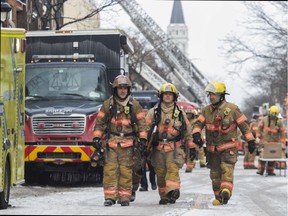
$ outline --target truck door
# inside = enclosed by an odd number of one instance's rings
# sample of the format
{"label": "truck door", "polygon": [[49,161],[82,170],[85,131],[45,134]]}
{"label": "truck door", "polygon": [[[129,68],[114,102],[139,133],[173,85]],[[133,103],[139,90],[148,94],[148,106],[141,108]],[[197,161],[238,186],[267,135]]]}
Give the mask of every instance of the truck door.
{"label": "truck door", "polygon": [[24,170],[24,151],[22,143],[24,143],[24,93],[25,77],[24,79],[25,71],[25,47],[24,43],[26,43],[25,39],[19,38],[14,38],[14,51],[12,55],[12,60],[13,72],[14,82],[15,102],[14,107],[15,113],[16,119],[15,117],[14,132],[11,128],[11,132],[14,138],[13,143],[15,150],[15,162],[17,169],[15,169],[15,174],[16,180],[23,179],[24,173],[22,172],[18,172],[18,170]]}

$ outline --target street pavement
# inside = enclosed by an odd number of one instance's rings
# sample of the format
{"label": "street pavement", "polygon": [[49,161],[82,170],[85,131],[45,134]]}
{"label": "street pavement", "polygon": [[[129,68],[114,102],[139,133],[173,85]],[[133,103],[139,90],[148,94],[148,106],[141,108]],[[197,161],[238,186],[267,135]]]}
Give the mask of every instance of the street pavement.
{"label": "street pavement", "polygon": [[287,196],[288,186],[287,176],[284,176],[284,172],[282,169],[280,177],[280,170],[275,170],[276,176],[264,176],[257,175],[255,169],[243,169],[243,155],[239,155],[234,175],[234,188],[232,196],[227,205],[217,206],[211,205],[214,198],[208,168],[200,168],[199,161],[192,173],[185,173],[185,166],[180,170],[181,180],[181,193],[180,197],[175,204],[159,205],[159,196],[157,190],[152,190],[150,186],[148,191],[144,192],[137,191],[136,196],[136,200],[127,207],[123,207],[118,204],[111,207],[107,207],[103,206],[104,199],[102,187],[91,186],[71,187],[31,186],[19,185],[13,188],[12,187],[10,201],[11,207],[5,210],[0,211],[0,215],[95,215],[143,215],[188,216],[192,215],[201,216],[221,216],[225,215],[240,216],[287,216],[287,206],[288,200]]}

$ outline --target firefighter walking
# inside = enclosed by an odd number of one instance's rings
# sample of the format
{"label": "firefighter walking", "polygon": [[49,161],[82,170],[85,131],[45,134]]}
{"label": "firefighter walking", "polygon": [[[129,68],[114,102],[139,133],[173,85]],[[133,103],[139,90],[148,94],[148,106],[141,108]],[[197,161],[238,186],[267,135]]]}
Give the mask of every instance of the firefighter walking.
{"label": "firefighter walking", "polygon": [[[255,165],[256,152],[258,152],[258,150],[253,152],[254,153],[250,154],[248,148],[248,144],[249,143],[245,142],[244,149],[244,156],[243,165],[244,169],[257,169],[257,167]],[[259,114],[254,114],[250,123],[249,126],[252,132],[254,137],[256,138],[257,129],[258,129],[259,118]]]}
{"label": "firefighter walking", "polygon": [[[264,149],[264,145],[269,144],[269,143],[274,144],[281,143],[282,145],[282,149],[283,153],[282,157],[285,158],[285,148],[286,150],[285,141],[285,128],[283,122],[278,117],[279,111],[278,107],[274,105],[269,108],[269,114],[262,119],[261,120],[258,125],[258,128],[256,136],[259,140],[259,144],[260,154],[259,158],[263,158]],[[262,175],[266,169],[267,174],[271,176],[275,175],[274,171],[275,165],[275,161],[268,161],[267,166],[266,165],[266,161],[258,160],[258,169],[257,174]]]}
{"label": "firefighter walking", "polygon": [[209,84],[208,84],[205,90],[208,94],[209,99],[211,104],[203,108],[201,113],[193,127],[193,142],[200,146],[204,145],[201,136],[201,131],[205,126],[207,156],[206,154],[207,167],[210,169],[210,176],[212,183],[212,187],[215,197],[212,203],[214,205],[218,205],[227,204],[232,195],[234,173],[234,169],[238,154],[237,147],[237,129],[238,127],[248,142],[249,153],[253,153],[255,149],[255,142],[254,137],[249,127],[247,119],[237,106],[226,101],[225,96],[227,94],[225,84],[221,82],[215,81]]}
{"label": "firefighter walking", "polygon": [[[145,119],[145,113],[138,101],[130,97],[131,82],[127,76],[120,75],[115,78],[112,86],[113,88],[113,95],[109,99],[105,100],[97,116],[94,131],[94,146],[97,150],[102,147],[100,141],[101,137],[105,134],[106,138],[103,186],[105,199],[104,206],[112,206],[118,200],[121,206],[129,206],[131,195],[132,197],[132,179],[133,155],[135,144],[143,150],[144,149],[147,138]],[[141,139],[139,143],[137,142],[138,138]]]}
{"label": "firefighter walking", "polygon": [[[186,114],[188,119],[190,122],[192,128],[193,130],[193,125],[199,115],[197,110],[191,106],[185,106],[187,107],[183,107],[183,111],[184,110]],[[203,146],[200,148],[193,143],[194,144],[190,147],[196,147],[197,154],[200,162],[200,166],[201,168],[206,167],[205,162],[205,157],[204,148]],[[196,165],[196,157],[192,162],[190,159],[190,157],[186,159],[186,167],[185,172],[187,173],[191,173],[193,169]]]}
{"label": "firefighter walking", "polygon": [[184,111],[176,103],[178,95],[178,91],[174,85],[170,83],[166,83],[160,87],[159,92],[160,102],[153,108],[148,111],[146,118],[146,123],[150,128],[149,145],[153,139],[153,148],[150,155],[152,164],[155,169],[157,178],[158,192],[160,196],[159,205],[165,205],[169,203],[174,204],[180,195],[180,183],[179,169],[182,168],[185,162],[185,154],[182,145],[185,145],[186,154],[187,154],[193,159],[196,154],[195,148],[188,148],[192,143],[191,126]]}

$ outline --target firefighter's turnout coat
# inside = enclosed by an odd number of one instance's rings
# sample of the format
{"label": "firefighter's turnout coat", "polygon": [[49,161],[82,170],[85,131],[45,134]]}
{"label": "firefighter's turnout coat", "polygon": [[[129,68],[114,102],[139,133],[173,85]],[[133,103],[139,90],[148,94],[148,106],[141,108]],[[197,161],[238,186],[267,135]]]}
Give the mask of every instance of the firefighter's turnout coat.
{"label": "firefighter's turnout coat", "polygon": [[215,106],[211,104],[203,108],[201,115],[197,119],[193,127],[192,134],[199,132],[205,127],[206,141],[206,147],[207,153],[206,157],[207,163],[207,167],[210,168],[210,176],[214,193],[216,199],[219,199],[221,190],[225,188],[229,190],[232,196],[233,185],[234,169],[238,154],[237,145],[237,127],[239,128],[247,141],[255,139],[249,127],[247,119],[237,106],[224,100],[221,103]]}
{"label": "firefighter's turnout coat", "polygon": [[130,197],[132,193],[132,178],[133,156],[134,146],[139,138],[147,139],[147,134],[145,120],[145,114],[139,102],[134,99],[130,96],[123,102],[118,101],[117,98],[112,96],[104,102],[97,116],[94,133],[94,137],[102,138],[103,134],[106,140],[106,144],[103,184],[105,199],[110,199],[130,202]]}
{"label": "firefighter's turnout coat", "polygon": [[[281,143],[282,145],[282,157],[285,158],[285,152],[286,148],[285,143],[285,128],[283,123],[281,119],[277,118],[277,117],[269,115],[262,118],[258,125],[258,129],[256,135],[256,137],[260,139],[259,145],[259,149],[260,153],[259,158],[263,158],[263,153],[264,153],[263,149],[265,144],[274,144]],[[273,173],[274,171],[275,162],[273,161],[269,161],[266,170],[268,174]],[[265,169],[265,163],[267,162],[259,160],[258,163],[258,172],[263,174],[263,173]]]}
{"label": "firefighter's turnout coat", "polygon": [[[154,128],[156,118],[158,119],[157,126],[156,138],[153,144],[153,148],[151,154],[150,154],[152,166],[155,168],[157,178],[157,182],[159,190],[158,191],[161,199],[168,199],[167,194],[171,191],[180,188],[180,184],[179,169],[184,165],[185,161],[185,153],[183,149],[189,148],[192,144],[192,138],[191,133],[192,129],[188,119],[185,112],[175,103],[170,104],[168,106],[161,102],[160,105],[157,105],[149,110],[146,117],[146,122],[150,129],[150,130]],[[160,114],[155,112],[161,109]]]}

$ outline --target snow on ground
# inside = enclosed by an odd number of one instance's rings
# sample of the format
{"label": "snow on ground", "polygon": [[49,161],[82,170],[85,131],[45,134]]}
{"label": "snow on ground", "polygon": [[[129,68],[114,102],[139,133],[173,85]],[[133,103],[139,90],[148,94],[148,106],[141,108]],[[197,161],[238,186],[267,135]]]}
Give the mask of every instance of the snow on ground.
{"label": "snow on ground", "polygon": [[17,186],[12,189],[10,200],[11,207],[5,210],[0,211],[0,215],[127,215],[184,216],[196,215],[199,216],[221,216],[225,215],[238,216],[242,215],[249,216],[287,216],[287,205],[288,201],[287,196],[288,186],[287,177],[283,177],[283,169],[280,177],[279,170],[275,170],[277,176],[260,176],[256,174],[256,170],[244,170],[242,164],[243,156],[239,156],[239,160],[236,165],[233,195],[228,204],[221,206],[213,206],[211,203],[213,199],[213,193],[211,187],[211,182],[209,176],[209,170],[206,168],[199,168],[199,162],[192,173],[185,173],[185,167],[180,170],[181,178],[181,195],[175,204],[171,204],[164,206],[158,205],[159,199],[158,192],[150,189],[148,192],[137,192],[135,202],[130,203],[129,207],[123,207],[118,204],[111,207],[107,207],[103,206],[104,197],[102,187],[89,186],[75,187],[53,187],[47,186],[43,187],[37,186]]}

